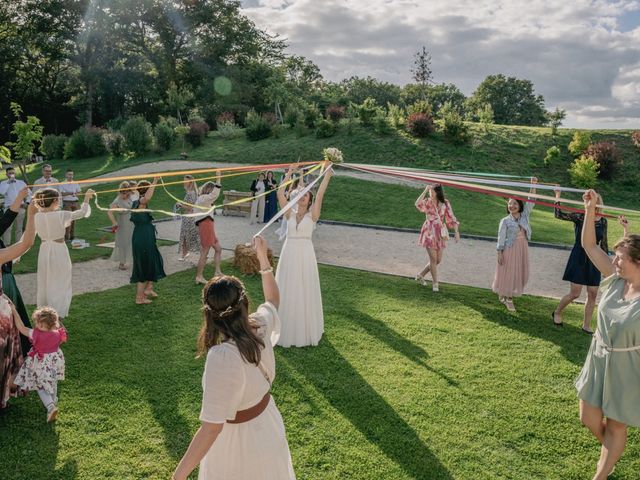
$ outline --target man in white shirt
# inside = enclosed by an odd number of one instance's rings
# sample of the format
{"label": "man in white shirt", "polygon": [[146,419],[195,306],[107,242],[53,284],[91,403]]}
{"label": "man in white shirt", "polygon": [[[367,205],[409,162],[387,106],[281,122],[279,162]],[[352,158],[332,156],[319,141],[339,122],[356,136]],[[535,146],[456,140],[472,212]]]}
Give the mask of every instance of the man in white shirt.
{"label": "man in white shirt", "polygon": [[[79,201],[78,196],[81,191],[79,184],[73,182],[74,173],[72,169],[67,169],[65,176],[65,181],[59,186],[60,194],[62,198],[62,202],[63,210],[74,211],[79,209]],[[70,226],[66,228],[65,235],[65,240],[70,241],[74,239],[74,231],[75,221],[73,221]]]}
{"label": "man in white shirt", "polygon": [[[14,202],[18,194],[23,188],[27,186],[25,182],[16,178],[15,169],[9,165],[6,169],[7,180],[0,182],[0,193],[4,198],[4,211],[8,210]],[[16,242],[22,235],[24,222],[26,211],[26,206],[31,200],[31,193],[30,190],[20,209],[14,222],[16,229]],[[5,232],[1,237],[6,246],[12,245],[12,236],[13,224]]]}
{"label": "man in white shirt", "polygon": [[34,182],[33,192],[43,188],[51,188],[59,190],[59,185],[55,185],[48,187],[50,186],[46,184],[55,184],[59,183],[57,179],[52,176],[52,167],[49,163],[42,166],[42,176]]}

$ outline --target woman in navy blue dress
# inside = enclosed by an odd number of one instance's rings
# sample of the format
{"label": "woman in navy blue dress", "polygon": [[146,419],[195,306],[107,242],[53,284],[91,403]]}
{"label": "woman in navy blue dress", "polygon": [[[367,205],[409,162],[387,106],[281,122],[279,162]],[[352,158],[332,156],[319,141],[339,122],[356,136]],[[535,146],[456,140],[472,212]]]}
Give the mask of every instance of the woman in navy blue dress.
{"label": "woman in navy blue dress", "polygon": [[[582,331],[589,334],[593,333],[590,326],[600,283],[601,275],[599,271],[590,260],[582,246],[581,239],[581,233],[584,220],[584,214],[575,212],[564,211],[559,207],[561,191],[555,189],[556,202],[555,217],[561,220],[574,222],[575,241],[564,272],[563,280],[570,282],[570,292],[561,298],[559,305],[552,313],[553,323],[557,326],[563,326],[562,313],[565,307],[580,297],[584,285],[587,289],[587,299],[584,309]],[[608,254],[607,229],[607,219],[597,215],[601,211],[598,209],[595,220],[596,242],[603,251]],[[601,196],[597,203],[602,204]]]}
{"label": "woman in navy blue dress", "polygon": [[266,196],[265,200],[264,221],[266,223],[272,219],[276,214],[278,209],[278,202],[277,198],[276,191],[278,185],[275,179],[272,171],[268,171],[266,175],[266,188],[269,193]]}

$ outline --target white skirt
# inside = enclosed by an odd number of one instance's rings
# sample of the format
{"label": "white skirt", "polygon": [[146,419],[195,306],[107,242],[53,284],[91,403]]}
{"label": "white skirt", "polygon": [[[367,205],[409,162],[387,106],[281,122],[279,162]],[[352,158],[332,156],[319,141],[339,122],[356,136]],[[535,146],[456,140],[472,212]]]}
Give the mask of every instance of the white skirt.
{"label": "white skirt", "polygon": [[277,345],[285,347],[293,346],[300,347],[318,344],[324,332],[324,325],[322,301],[317,262],[313,245],[311,239],[305,238],[288,237],[283,246],[276,273],[276,279],[280,292],[280,305],[278,311],[282,326],[281,334]]}
{"label": "white skirt", "polygon": [[50,307],[55,309],[60,318],[67,317],[72,297],[72,264],[66,244],[54,241],[43,241],[41,244],[38,257],[37,276],[37,308]]}

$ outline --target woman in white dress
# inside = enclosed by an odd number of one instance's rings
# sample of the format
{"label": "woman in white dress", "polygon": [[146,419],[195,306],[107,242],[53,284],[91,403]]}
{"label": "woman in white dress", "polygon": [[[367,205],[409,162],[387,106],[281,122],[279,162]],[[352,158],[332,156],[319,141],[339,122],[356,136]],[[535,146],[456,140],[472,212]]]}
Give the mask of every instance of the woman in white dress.
{"label": "woman in white dress", "polygon": [[262,237],[255,237],[254,246],[260,265],[265,302],[250,316],[248,311],[249,303],[244,285],[238,278],[224,275],[212,278],[203,289],[204,320],[199,339],[199,352],[207,355],[203,379],[203,397],[200,415],[201,425],[173,475],[173,480],[184,480],[199,465],[199,480],[290,480],[295,478],[282,417],[269,393],[275,374],[275,359],[273,347],[278,339],[280,324],[277,312],[279,293],[267,255],[267,243]]}
{"label": "woman in white dress", "polygon": [[55,309],[61,319],[67,316],[72,297],[72,285],[71,281],[72,265],[67,247],[64,241],[65,230],[73,221],[89,216],[91,212],[89,202],[94,194],[92,189],[87,190],[81,208],[75,211],[59,211],[60,201],[59,191],[51,188],[44,188],[34,194],[34,201],[39,211],[35,216],[35,229],[41,240],[37,268],[37,308],[50,307]]}
{"label": "woman in white dress", "polygon": [[[282,331],[278,345],[285,347],[295,346],[300,347],[318,344],[324,331],[323,311],[320,284],[316,258],[312,238],[313,231],[320,216],[323,198],[334,170],[329,168],[321,183],[314,202],[313,194],[309,191],[299,199],[296,206],[284,214],[287,221],[287,236],[282,248],[277,267],[276,278],[281,294],[282,300],[278,313],[282,321]],[[280,209],[284,208],[287,202],[282,185],[277,192]],[[282,183],[287,183],[293,174],[290,168]],[[290,196],[294,198],[295,190]]]}
{"label": "woman in white dress", "polygon": [[115,234],[114,249],[111,256],[111,260],[119,263],[119,270],[126,270],[128,265],[132,264],[132,239],[134,224],[130,221],[132,204],[131,195],[131,187],[129,182],[125,181],[119,185],[119,191],[118,195],[110,205],[110,209],[124,209],[127,211],[116,211],[115,213],[109,210],[107,214],[112,223],[112,230]]}

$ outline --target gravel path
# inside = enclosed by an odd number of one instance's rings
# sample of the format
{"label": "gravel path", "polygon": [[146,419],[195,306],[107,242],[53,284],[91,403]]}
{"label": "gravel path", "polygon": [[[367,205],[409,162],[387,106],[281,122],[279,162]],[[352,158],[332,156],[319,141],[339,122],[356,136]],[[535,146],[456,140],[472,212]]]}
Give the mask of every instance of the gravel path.
{"label": "gravel path", "polygon": [[[342,225],[320,224],[314,234],[314,242],[319,263],[403,276],[412,277],[426,264],[426,252],[418,246],[416,233],[393,231]],[[441,282],[458,284],[490,289],[495,265],[495,241],[463,239],[457,244],[451,241],[446,251],[440,269]],[[527,294],[558,298],[568,290],[568,284],[561,280],[565,264],[569,254],[567,250],[531,246],[530,251],[531,275],[527,290]],[[73,264],[73,284],[74,294],[112,289],[129,283],[129,272],[119,271],[109,259],[96,259],[90,261]],[[245,217],[216,216],[216,229],[224,249],[223,259],[231,257],[236,244],[248,242],[260,226],[250,225]],[[131,175],[194,168],[204,168],[234,165],[209,162],[165,161],[131,167],[102,176]],[[185,262],[178,261],[177,246],[160,247],[165,261],[165,271],[169,274],[194,267],[195,257]],[[17,275],[17,280],[26,304],[35,304],[36,273]],[[180,220],[163,221],[157,224],[159,238],[178,241]],[[406,181],[340,170],[337,174],[389,183],[411,184]],[[278,226],[272,226],[266,234],[268,240],[275,253],[279,253],[282,244],[273,233]]]}

